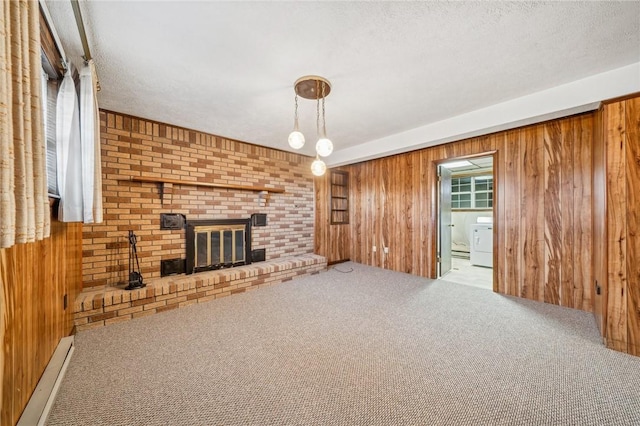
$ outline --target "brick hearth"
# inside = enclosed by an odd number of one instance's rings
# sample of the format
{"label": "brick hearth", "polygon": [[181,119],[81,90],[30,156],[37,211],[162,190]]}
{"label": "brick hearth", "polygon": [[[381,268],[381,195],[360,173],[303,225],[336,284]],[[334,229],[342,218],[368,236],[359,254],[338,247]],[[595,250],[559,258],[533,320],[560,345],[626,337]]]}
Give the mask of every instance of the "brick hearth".
{"label": "brick hearth", "polygon": [[80,331],[124,321],[219,298],[291,280],[292,278],[319,273],[327,268],[326,258],[313,254],[305,254],[297,256],[284,257],[268,261],[233,268],[210,271],[189,275],[179,275],[153,279],[145,288],[129,291],[117,287],[105,286],[99,288],[93,287],[87,288],[78,296],[74,305],[74,321],[76,330]]}

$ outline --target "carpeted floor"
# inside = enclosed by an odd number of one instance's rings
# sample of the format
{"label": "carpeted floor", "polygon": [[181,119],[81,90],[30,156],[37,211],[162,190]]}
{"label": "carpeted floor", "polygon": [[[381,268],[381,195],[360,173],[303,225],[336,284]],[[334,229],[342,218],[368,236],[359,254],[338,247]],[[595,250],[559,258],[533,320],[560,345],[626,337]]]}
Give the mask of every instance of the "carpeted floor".
{"label": "carpeted floor", "polygon": [[80,333],[76,337],[76,350],[51,413],[48,425],[635,425],[640,425],[640,359],[606,349],[601,342],[592,314],[498,295],[486,290],[444,281],[435,281],[347,262],[321,274],[244,294]]}

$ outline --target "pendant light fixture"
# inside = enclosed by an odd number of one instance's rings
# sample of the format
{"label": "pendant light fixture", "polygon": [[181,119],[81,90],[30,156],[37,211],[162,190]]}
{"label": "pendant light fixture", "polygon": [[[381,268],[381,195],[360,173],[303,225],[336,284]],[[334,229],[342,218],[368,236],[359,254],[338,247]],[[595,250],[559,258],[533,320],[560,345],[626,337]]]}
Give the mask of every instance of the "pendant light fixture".
{"label": "pendant light fixture", "polygon": [[316,155],[316,159],[312,162],[311,166],[311,170],[314,175],[317,176],[321,176],[325,173],[327,168],[325,163],[317,156]]}
{"label": "pendant light fixture", "polygon": [[316,100],[316,128],[319,139],[316,144],[316,157],[311,166],[312,173],[317,176],[322,176],[326,171],[326,164],[319,158],[329,156],[333,150],[333,144],[326,134],[325,103],[325,98],[329,95],[331,88],[329,81],[322,77],[310,75],[299,78],[294,85],[295,95],[295,111],[294,128],[289,136],[288,141],[290,146],[295,149],[301,149],[305,142],[304,135],[299,131],[298,124],[298,96],[307,99]]}
{"label": "pendant light fixture", "polygon": [[[319,140],[316,144],[316,151],[319,156],[326,157],[332,153],[333,149],[333,145],[331,141],[327,138],[326,133],[325,106],[325,96],[326,85],[324,81],[321,84],[321,96],[318,97],[317,104],[317,132],[319,136]],[[320,127],[320,119],[319,121],[320,113],[319,114],[320,107],[320,99],[322,99],[322,127]]]}
{"label": "pendant light fixture", "polygon": [[303,147],[305,142],[304,135],[299,131],[298,122],[298,95],[296,92],[295,99],[295,109],[294,130],[290,134],[288,138],[288,142],[291,147],[295,149],[299,149]]}

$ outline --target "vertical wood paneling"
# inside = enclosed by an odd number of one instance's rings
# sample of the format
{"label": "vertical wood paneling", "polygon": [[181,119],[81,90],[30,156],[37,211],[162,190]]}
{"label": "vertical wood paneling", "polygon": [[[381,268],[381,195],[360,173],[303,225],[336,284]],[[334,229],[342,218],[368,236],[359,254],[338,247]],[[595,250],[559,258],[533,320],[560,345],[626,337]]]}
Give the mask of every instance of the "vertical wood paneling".
{"label": "vertical wood paneling", "polygon": [[332,260],[332,262],[337,261],[342,261],[351,259],[349,239],[350,229],[348,224],[344,224],[342,225],[336,225],[335,236],[332,240],[331,252],[338,253],[337,258]]}
{"label": "vertical wood paneling", "polygon": [[594,315],[609,348],[640,356],[640,255],[640,216],[640,96],[607,104],[597,113],[593,139],[593,234],[594,248],[592,260],[594,278],[602,289],[602,294],[593,296]]}
{"label": "vertical wood paneling", "polygon": [[[359,263],[364,263],[362,260],[362,250],[364,246],[363,244],[358,244],[355,242],[359,241],[362,234],[362,221],[354,222],[354,218],[362,218],[362,213],[363,197],[356,197],[350,196],[350,238],[344,243],[350,246],[352,260]],[[350,174],[350,182],[351,194],[355,193],[359,194],[363,193],[361,172],[362,168],[352,168]]]}
{"label": "vertical wood paneling", "polygon": [[[343,168],[352,172],[351,226],[340,238],[352,245],[351,258],[359,262],[431,277],[435,275],[436,214],[435,165],[440,160],[495,150],[496,202],[496,290],[501,293],[539,300],[593,312],[609,347],[640,356],[640,218],[640,97],[608,104],[600,111],[491,135],[434,147],[394,157],[366,162]],[[390,247],[389,257],[383,258],[381,240]],[[600,295],[595,292],[596,280],[601,288]],[[377,253],[370,252],[374,243],[379,249]]]}
{"label": "vertical wood paneling", "polygon": [[[59,341],[63,337],[68,336],[72,330],[72,304],[81,288],[82,224],[64,224],[52,220],[51,237],[39,242],[17,245],[0,251],[0,285],[2,292],[3,340],[2,361],[3,381],[1,423],[9,425],[16,423]],[[66,310],[62,307],[65,293],[69,304]]]}
{"label": "vertical wood paneling", "polygon": [[[419,211],[417,208],[417,202],[418,198],[415,197],[416,191],[415,185],[417,176],[419,172],[419,162],[415,161],[414,155],[406,156],[406,165],[408,173],[408,180],[410,184],[408,192],[406,193],[407,213],[407,226],[410,231],[410,240],[405,241],[405,258],[408,260],[402,263],[413,263],[413,259],[418,259],[416,252],[419,252],[419,244],[415,244],[414,242],[419,240],[417,234],[419,227],[418,219]],[[408,265],[405,265],[404,272],[410,273],[410,269]]]}
{"label": "vertical wood paneling", "polygon": [[[494,221],[496,225],[496,230],[495,234],[497,238],[494,238],[493,244],[494,258],[506,259],[507,253],[506,232],[507,228],[506,224],[505,195],[505,185],[494,185]],[[505,182],[506,171],[504,166],[505,162],[504,155],[506,143],[506,133],[504,132],[493,136],[493,144],[496,148],[496,152],[494,155],[494,166],[493,170],[494,176],[494,182]],[[494,268],[494,276],[493,291],[501,293],[506,293],[505,277],[506,273],[505,266],[505,262],[497,262]]]}
{"label": "vertical wood paneling", "polygon": [[574,119],[573,134],[570,138],[573,144],[573,159],[572,163],[573,175],[573,181],[570,185],[571,191],[567,188],[567,193],[572,193],[573,201],[573,206],[568,202],[566,206],[567,211],[573,211],[573,221],[571,225],[573,242],[572,247],[573,258],[571,264],[573,276],[572,281],[566,283],[566,289],[573,288],[572,301],[568,306],[587,311],[592,310],[594,290],[593,281],[593,257],[592,200],[593,192],[592,185],[593,165],[592,155],[593,135],[593,117],[587,116],[581,116]]}
{"label": "vertical wood paneling", "polygon": [[[495,260],[494,270],[496,290],[501,293],[592,311],[590,286],[592,281],[591,258],[591,195],[591,142],[593,114],[586,114],[495,134],[432,147],[408,153],[342,167],[351,174],[350,221],[348,236],[340,235],[342,243],[351,245],[351,259],[357,262],[427,277],[435,277],[437,206],[436,174],[437,163],[447,159],[494,153],[496,211],[493,216],[496,221]],[[382,253],[385,246],[389,247],[389,255]],[[328,247],[333,245],[326,241],[319,244]],[[371,250],[374,245],[379,249],[375,253]],[[317,206],[318,213],[326,206]]]}
{"label": "vertical wood paneling", "polygon": [[[364,177],[366,183],[365,202],[365,212],[362,236],[366,245],[363,249],[366,254],[366,261],[373,266],[380,266],[379,257],[381,251],[373,252],[372,246],[376,245],[379,246],[380,242],[376,240],[378,236],[378,230],[372,230],[371,225],[376,215],[376,211],[380,202],[377,195],[378,181],[378,176],[374,175],[372,165],[367,163],[364,167],[365,172]],[[358,196],[356,193],[354,196]]]}
{"label": "vertical wood paneling", "polygon": [[[569,232],[571,230],[563,227],[561,179],[562,156],[564,149],[559,121],[549,122],[544,127],[544,153],[545,157],[544,182],[544,214],[545,226],[544,230],[545,252],[545,283],[543,300],[548,303],[559,304],[563,289],[561,283],[561,263],[564,256],[571,256],[571,250],[563,252],[564,231]],[[569,163],[573,160],[569,157]]]}
{"label": "vertical wood paneling", "polygon": [[314,238],[315,253],[325,256],[329,264],[350,259],[351,258],[350,229],[349,225],[330,225],[331,219],[330,202],[331,180],[331,174],[327,172],[324,176],[314,178],[315,192],[315,217]]}
{"label": "vertical wood paneling", "polygon": [[561,228],[559,229],[560,243],[560,254],[557,259],[559,276],[559,298],[563,300],[571,299],[571,303],[558,303],[562,304],[569,304],[573,306],[581,306],[581,298],[577,304],[573,293],[582,293],[583,284],[574,280],[575,243],[574,235],[580,232],[575,228],[574,217],[575,213],[574,206],[575,197],[574,186],[577,177],[574,171],[574,165],[580,165],[579,161],[574,163],[574,146],[579,145],[577,141],[580,127],[580,118],[571,120],[560,133],[558,142],[560,145],[559,149],[561,157],[558,163],[559,181],[558,191],[559,197],[559,211]]}
{"label": "vertical wood paneling", "polygon": [[328,198],[329,184],[327,173],[323,176],[314,178],[315,209],[314,244],[314,252],[329,259],[329,246],[331,242],[329,235],[331,228],[328,221],[329,220],[328,213],[330,207]]}
{"label": "vertical wood paneling", "polygon": [[520,274],[521,287],[520,292],[521,297],[533,300],[544,301],[545,278],[544,273],[544,229],[545,225],[544,206],[544,159],[542,125],[522,129],[522,148],[521,152],[523,165],[521,185],[520,190],[523,222],[521,232],[521,237],[523,244],[523,270]]}
{"label": "vertical wood paneling", "polygon": [[386,267],[395,270],[402,270],[402,268],[399,269],[400,263],[398,259],[401,253],[403,244],[403,236],[399,235],[403,227],[404,218],[400,217],[400,211],[403,192],[404,188],[400,188],[398,184],[403,179],[404,171],[399,168],[398,156],[388,158],[389,171],[399,178],[389,179],[388,184],[387,198],[388,224],[388,229],[389,235],[397,235],[399,238],[388,238],[388,241],[394,245],[389,247],[389,253],[385,256],[388,262]]}
{"label": "vertical wood paneling", "polygon": [[410,184],[410,171],[407,167],[407,160],[411,156],[395,156],[394,167],[399,169],[402,175],[400,179],[395,181],[395,186],[397,197],[394,203],[394,209],[395,223],[397,227],[396,231],[401,237],[398,241],[398,245],[395,249],[394,264],[393,268],[404,272],[408,253],[407,246],[411,245],[413,238],[409,224],[410,216],[409,212],[410,204],[408,201],[407,193],[411,191]]}
{"label": "vertical wood paneling", "polygon": [[[0,342],[2,346],[0,350],[0,383],[3,383],[0,386],[0,424],[8,420],[5,419],[5,410],[9,414],[10,410],[2,408],[9,406],[9,401],[4,393],[5,381],[5,370],[12,371],[12,366],[11,359],[5,355],[9,352],[7,349],[7,340],[6,331],[8,318],[7,314],[8,310],[8,303],[5,299],[5,291],[8,281],[8,267],[0,267]],[[0,249],[0,265],[8,265],[7,254],[7,250]],[[8,418],[10,414],[6,416]]]}
{"label": "vertical wood paneling", "polygon": [[377,254],[374,254],[376,261],[375,266],[384,268],[385,260],[385,256],[383,250],[384,245],[388,243],[385,239],[386,235],[387,220],[385,208],[386,208],[386,192],[384,174],[388,172],[386,158],[381,162],[381,166],[378,170],[382,173],[376,173],[376,169],[370,165],[369,170],[370,176],[374,177],[374,184],[373,189],[376,201],[372,210],[373,215],[371,217],[374,222],[375,231],[373,235],[373,239],[372,243],[377,247]]}
{"label": "vertical wood paneling", "polygon": [[594,291],[593,302],[593,310],[601,335],[606,336],[607,276],[607,248],[606,225],[606,167],[604,121],[604,112],[602,107],[596,113],[594,119],[593,161],[592,160],[593,174],[592,196],[593,204],[593,221],[592,225],[593,235],[593,288],[597,284],[600,290],[599,294]]}
{"label": "vertical wood paneling", "polygon": [[380,266],[385,269],[390,267],[389,258],[390,255],[384,253],[384,248],[389,247],[391,243],[389,230],[391,221],[390,212],[392,206],[390,197],[392,193],[390,190],[391,174],[392,172],[389,166],[390,158],[386,158],[381,161],[381,168],[380,179],[378,180],[379,186],[378,195],[379,193],[379,209],[376,218],[379,227],[378,231],[379,239],[378,249],[381,261]]}
{"label": "vertical wood paneling", "polygon": [[627,203],[625,168],[625,102],[607,106],[605,113],[607,168],[607,197],[606,201],[607,221],[606,231],[608,252],[607,259],[607,329],[606,336],[608,346],[613,349],[627,352],[627,279],[626,262],[627,248],[626,237],[627,233],[626,220],[619,220],[626,217]]}
{"label": "vertical wood paneling", "polygon": [[427,183],[429,176],[428,160],[426,155],[421,152],[415,152],[412,160],[418,163],[420,171],[418,177],[419,181],[416,187],[416,191],[418,198],[416,215],[419,215],[419,221],[420,227],[416,232],[420,249],[420,260],[412,265],[414,269],[412,273],[421,276],[431,276],[431,253],[432,253],[428,236],[430,219],[430,209],[432,197],[430,193],[431,188]]}
{"label": "vertical wood paneling", "polygon": [[521,131],[510,131],[506,133],[504,151],[503,168],[505,169],[504,180],[498,182],[496,186],[503,189],[504,195],[501,205],[504,209],[504,217],[503,228],[505,232],[505,254],[504,261],[499,263],[499,270],[504,270],[505,294],[520,296],[520,276],[522,268],[522,245],[520,236],[521,219],[522,215],[520,198],[512,196],[521,192],[522,172],[520,159]]}
{"label": "vertical wood paneling", "polygon": [[628,353],[640,356],[640,97],[625,101],[626,113],[625,121],[626,149],[626,185],[627,203],[626,214],[627,230],[626,267],[628,275],[627,289],[628,335]]}

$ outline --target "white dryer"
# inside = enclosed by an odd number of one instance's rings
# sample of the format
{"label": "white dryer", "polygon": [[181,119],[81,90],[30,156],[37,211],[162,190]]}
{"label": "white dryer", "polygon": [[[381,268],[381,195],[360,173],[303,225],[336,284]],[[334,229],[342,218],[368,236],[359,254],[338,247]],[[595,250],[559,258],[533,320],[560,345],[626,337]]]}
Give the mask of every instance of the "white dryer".
{"label": "white dryer", "polygon": [[493,223],[477,223],[471,225],[470,248],[470,263],[473,265],[488,267],[493,267]]}

